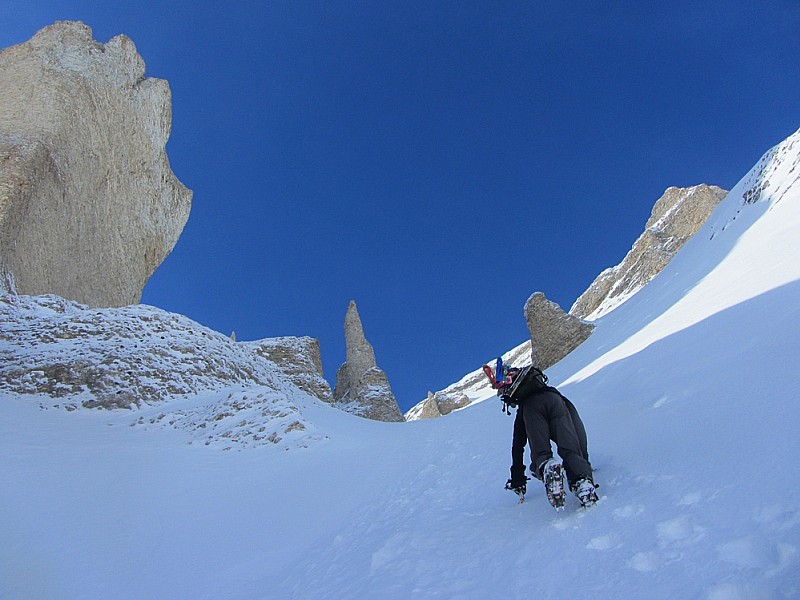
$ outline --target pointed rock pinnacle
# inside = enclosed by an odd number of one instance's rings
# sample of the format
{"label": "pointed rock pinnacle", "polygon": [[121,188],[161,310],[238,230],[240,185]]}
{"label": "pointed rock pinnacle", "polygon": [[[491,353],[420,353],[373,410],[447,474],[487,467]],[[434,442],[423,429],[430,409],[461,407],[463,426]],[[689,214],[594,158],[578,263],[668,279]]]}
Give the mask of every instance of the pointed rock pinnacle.
{"label": "pointed rock pinnacle", "polygon": [[405,421],[393,394],[386,375],[377,365],[373,348],[366,339],[358,310],[355,301],[351,301],[347,310],[344,323],[346,350],[346,360],[337,373],[334,395],[334,402],[339,408],[366,418],[383,421]]}

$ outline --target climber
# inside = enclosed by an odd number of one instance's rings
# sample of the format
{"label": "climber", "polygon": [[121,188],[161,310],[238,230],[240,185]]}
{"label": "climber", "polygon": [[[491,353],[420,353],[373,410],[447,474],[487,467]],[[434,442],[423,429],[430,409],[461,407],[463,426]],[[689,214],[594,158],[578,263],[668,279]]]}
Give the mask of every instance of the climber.
{"label": "climber", "polygon": [[[531,473],[545,484],[549,502],[557,509],[563,508],[566,500],[564,485],[564,470],[571,491],[577,496],[582,506],[588,507],[594,504],[598,499],[595,489],[589,457],[585,427],[574,405],[554,387],[547,385],[547,378],[542,371],[532,366],[521,369],[505,365],[493,384],[507,411],[509,407],[517,407],[513,432],[511,476],[505,488],[516,492],[523,500],[528,479],[525,475],[524,451],[527,442],[531,449]],[[563,464],[553,458],[551,440],[555,443]]]}

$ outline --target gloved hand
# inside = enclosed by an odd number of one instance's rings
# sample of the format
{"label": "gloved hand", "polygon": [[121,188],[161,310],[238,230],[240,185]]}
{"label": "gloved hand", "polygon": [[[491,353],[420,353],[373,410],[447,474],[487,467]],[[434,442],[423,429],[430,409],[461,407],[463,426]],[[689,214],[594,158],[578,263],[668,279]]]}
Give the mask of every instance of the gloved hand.
{"label": "gloved hand", "polygon": [[521,479],[509,479],[505,485],[505,489],[515,492],[518,496],[524,496],[526,492],[526,484],[529,479],[526,475]]}

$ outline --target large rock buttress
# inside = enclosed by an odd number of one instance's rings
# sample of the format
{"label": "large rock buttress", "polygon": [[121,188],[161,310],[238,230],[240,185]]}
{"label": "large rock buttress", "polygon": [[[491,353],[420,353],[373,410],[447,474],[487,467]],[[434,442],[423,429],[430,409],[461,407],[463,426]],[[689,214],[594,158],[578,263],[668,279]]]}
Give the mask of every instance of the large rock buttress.
{"label": "large rock buttress", "polygon": [[334,402],[339,408],[366,418],[382,421],[405,421],[390,387],[386,374],[377,365],[373,348],[364,335],[363,328],[355,301],[351,301],[347,309],[344,326],[346,349],[346,360],[337,373],[334,391]]}
{"label": "large rock buttress", "polygon": [[20,294],[55,294],[94,307],[113,307],[138,303],[145,283],[172,249],[188,219],[192,192],[180,183],[171,169],[164,149],[171,129],[171,93],[167,81],[145,77],[145,66],[132,41],[122,34],[102,45],[93,39],[91,29],[80,22],[60,22],[40,30],[30,41],[0,51],[0,269],[11,275]]}
{"label": "large rock buttress", "polygon": [[524,308],[525,317],[531,336],[531,354],[532,364],[540,369],[545,370],[559,361],[576,348],[591,335],[595,325],[583,321],[565,312],[558,304],[547,299],[542,292],[536,292],[528,300]]}

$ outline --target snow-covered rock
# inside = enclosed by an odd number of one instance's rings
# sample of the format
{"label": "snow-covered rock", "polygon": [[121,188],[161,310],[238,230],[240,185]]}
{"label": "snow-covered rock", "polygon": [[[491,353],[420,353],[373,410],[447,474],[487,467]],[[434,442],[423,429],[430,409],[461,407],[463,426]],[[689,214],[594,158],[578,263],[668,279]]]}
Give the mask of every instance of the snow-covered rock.
{"label": "snow-covered rock", "polygon": [[346,312],[344,327],[346,350],[346,360],[337,373],[334,394],[335,405],[343,410],[369,419],[381,421],[400,421],[404,420],[385,373],[377,364],[373,347],[365,338],[362,324],[355,301],[351,301]]}
{"label": "snow-covered rock", "polygon": [[75,407],[127,408],[162,402],[175,397],[217,390],[234,385],[269,385],[278,381],[278,371],[273,363],[255,353],[252,347],[240,344],[185,317],[145,305],[111,309],[95,309],[55,296],[31,296],[7,294],[0,296],[0,349],[3,359],[0,365],[0,389],[22,395],[43,395],[61,399],[65,405]]}
{"label": "snow-covered rock", "polygon": [[320,349],[318,340],[305,336],[303,337],[282,337],[265,339],[254,342],[243,342],[244,347],[249,347],[257,354],[263,356],[276,365],[283,375],[299,388],[314,397],[328,403],[334,402],[329,383],[324,378]]}
{"label": "snow-covered rock", "polygon": [[44,408],[58,408],[70,411],[82,408],[136,409],[137,425],[170,427],[192,432],[192,440],[238,448],[290,442],[302,446],[325,437],[314,433],[299,407],[314,401],[331,402],[331,391],[322,374],[317,341],[310,338],[280,338],[238,343],[185,317],[146,305],[96,310],[56,296],[29,296],[3,293],[0,297],[0,392],[30,400]]}

